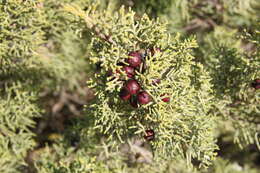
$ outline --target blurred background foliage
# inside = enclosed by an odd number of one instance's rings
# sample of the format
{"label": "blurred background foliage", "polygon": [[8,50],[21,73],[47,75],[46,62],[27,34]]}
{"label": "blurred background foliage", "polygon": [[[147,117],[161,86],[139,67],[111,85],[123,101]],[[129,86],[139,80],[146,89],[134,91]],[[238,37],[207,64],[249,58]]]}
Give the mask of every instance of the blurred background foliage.
{"label": "blurred background foliage", "polygon": [[[249,87],[253,79],[260,77],[260,56],[259,52],[260,42],[260,2],[256,0],[86,0],[0,0],[0,172],[41,172],[45,173],[86,172],[164,172],[181,173],[196,172],[257,173],[260,169],[259,137],[260,126],[260,93]],[[88,48],[92,34],[87,28],[83,28],[80,19],[64,12],[62,5],[72,2],[80,6],[85,11],[91,5],[99,3],[98,10],[108,10],[112,13],[124,5],[126,9],[131,8],[136,12],[136,20],[145,13],[150,17],[168,22],[168,33],[180,32],[183,39],[196,36],[199,47],[195,49],[194,56],[198,62],[202,63],[211,76],[215,97],[215,104],[211,111],[219,118],[215,134],[219,148],[217,158],[208,169],[200,169],[194,160],[194,167],[187,166],[184,160],[176,158],[172,160],[155,160],[149,144],[137,139],[129,139],[128,144],[121,144],[116,151],[113,147],[114,143],[104,143],[103,136],[92,129],[93,119],[89,118],[83,108],[95,98],[93,91],[86,86],[86,81],[98,70],[87,61],[90,53]]]}

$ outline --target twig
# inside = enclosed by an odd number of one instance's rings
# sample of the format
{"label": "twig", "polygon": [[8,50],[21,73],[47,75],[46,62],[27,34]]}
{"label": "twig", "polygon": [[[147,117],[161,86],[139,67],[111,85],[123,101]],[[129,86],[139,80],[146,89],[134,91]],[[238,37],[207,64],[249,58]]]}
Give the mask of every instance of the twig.
{"label": "twig", "polygon": [[90,17],[81,9],[77,6],[75,5],[64,5],[64,10],[73,14],[80,17],[85,20],[88,30],[89,29],[96,35],[100,38],[104,40],[113,45],[116,45],[116,43],[110,36],[103,33],[101,31],[94,23],[91,17]]}

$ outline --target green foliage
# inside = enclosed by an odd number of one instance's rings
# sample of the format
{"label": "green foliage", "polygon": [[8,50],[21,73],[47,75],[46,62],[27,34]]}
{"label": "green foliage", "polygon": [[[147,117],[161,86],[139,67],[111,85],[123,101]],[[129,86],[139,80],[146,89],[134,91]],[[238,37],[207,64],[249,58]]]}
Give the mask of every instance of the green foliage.
{"label": "green foliage", "polygon": [[[243,69],[239,70],[237,66],[235,69],[239,72],[232,78],[222,78],[222,82],[227,81],[226,84],[227,85],[225,91],[229,90],[227,95],[224,91],[220,96],[225,98],[220,101],[217,107],[219,114],[224,116],[226,120],[231,120],[234,125],[235,137],[235,141],[242,145],[246,146],[246,145],[254,143],[254,142],[259,143],[259,136],[258,138],[259,129],[257,125],[259,121],[259,92],[250,87],[253,78],[258,75],[251,72],[250,75],[250,69],[248,66]],[[256,68],[254,69],[256,73],[257,72]],[[222,108],[225,104],[225,109]],[[243,84],[243,80],[240,79],[245,79]],[[255,67],[252,64],[251,67]],[[229,70],[235,72],[229,68]]]}
{"label": "green foliage", "polygon": [[1,121],[0,130],[0,164],[1,166],[0,171],[8,173],[11,172],[15,172],[20,169],[22,165],[25,165],[24,158],[26,155],[28,150],[33,148],[35,144],[33,138],[35,135],[29,129],[35,126],[35,122],[31,119],[40,116],[41,111],[36,104],[35,99],[35,94],[26,92],[22,89],[21,85],[17,84],[5,90],[1,89],[1,93],[7,93],[1,96],[0,105],[0,123]]}
{"label": "green foliage", "polygon": [[136,11],[141,14],[145,14],[143,13],[149,14],[149,16],[156,17],[159,15],[165,14],[169,12],[170,10],[170,8],[174,2],[173,0],[166,0],[162,1],[154,0],[144,0],[140,1],[136,0],[133,0],[132,3],[130,1],[126,1],[125,4],[130,6]]}
{"label": "green foliage", "polygon": [[[29,151],[37,145],[33,139],[35,134],[31,131],[35,124],[34,118],[44,115],[39,107],[43,108],[44,103],[40,95],[44,88],[52,89],[61,88],[61,84],[70,81],[68,88],[73,89],[76,87],[80,88],[79,76],[86,71],[86,61],[82,58],[78,61],[74,61],[75,57],[82,57],[85,52],[79,45],[79,36],[74,34],[76,30],[59,33],[57,28],[66,30],[68,26],[67,20],[58,19],[56,18],[52,19],[50,14],[46,13],[47,9],[43,5],[42,1],[24,1],[15,0],[11,1],[1,1],[0,4],[0,57],[0,87],[1,91],[0,96],[0,117],[1,151],[0,158],[1,172],[16,172],[23,169],[26,165],[25,160]],[[60,26],[48,28],[56,21],[60,22]],[[51,6],[51,1],[45,2],[45,6]],[[48,13],[54,12],[55,8],[49,8]],[[52,40],[47,43],[48,38]],[[78,68],[80,64],[83,68]],[[71,50],[67,48],[71,46]]]}
{"label": "green foliage", "polygon": [[258,19],[259,2],[256,0],[221,0],[217,1],[203,0],[190,0],[192,1],[184,0],[171,0],[171,3],[168,3],[169,13],[162,15],[158,16],[163,17],[170,21],[170,30],[174,30],[178,29],[180,31],[196,32],[196,34],[205,35],[205,32],[212,31],[217,26],[221,25],[226,27],[235,28],[239,28],[245,26],[250,26],[254,21]]}
{"label": "green foliage", "polygon": [[[81,84],[82,78],[86,76],[86,74],[89,70],[86,60],[85,56],[86,52],[86,48],[83,42],[86,43],[88,39],[88,34],[84,37],[80,35],[84,31],[76,25],[77,19],[66,13],[62,10],[62,2],[50,0],[46,0],[41,5],[42,11],[45,17],[45,24],[42,30],[44,31],[46,38],[46,43],[38,47],[37,52],[38,57],[37,61],[41,64],[38,66],[44,69],[49,72],[46,76],[46,82],[48,83],[43,85],[53,86],[55,90],[60,90],[60,86],[65,86],[69,90],[81,89]],[[78,4],[82,4],[82,1],[77,1]]]}
{"label": "green foliage", "polygon": [[[188,164],[193,159],[198,159],[202,165],[208,165],[214,157],[214,151],[216,147],[212,133],[214,126],[214,118],[208,113],[211,102],[211,93],[208,75],[199,64],[194,62],[191,53],[192,48],[197,47],[196,42],[192,39],[188,39],[182,42],[177,35],[171,37],[165,32],[166,26],[158,21],[152,21],[146,15],[136,22],[134,19],[134,13],[130,11],[126,13],[123,8],[112,16],[109,12],[99,13],[95,13],[90,10],[91,14],[85,14],[79,9],[72,6],[66,6],[66,9],[80,16],[87,21],[87,25],[90,26],[89,22],[97,22],[92,25],[97,27],[107,35],[109,35],[114,44],[110,44],[99,37],[93,37],[91,46],[93,54],[90,58],[93,64],[101,63],[101,72],[96,74],[88,84],[95,89],[97,98],[96,102],[87,108],[87,112],[95,117],[95,124],[94,128],[98,129],[100,133],[106,135],[108,140],[113,140],[117,139],[122,142],[134,135],[143,136],[145,130],[150,129],[154,129],[156,134],[156,140],[151,143],[154,148],[154,152],[159,155],[175,157],[180,154],[184,160],[186,157]],[[153,57],[150,53],[146,61],[148,67],[145,73],[138,75],[137,79],[144,89],[150,94],[153,99],[152,103],[146,106],[142,106],[136,110],[132,108],[120,100],[118,94],[123,85],[121,81],[116,79],[111,81],[107,74],[110,71],[114,71],[119,70],[117,64],[120,63],[125,63],[129,52],[141,49],[146,49],[153,48],[160,48],[163,52],[156,53]],[[172,101],[166,104],[160,99],[164,93],[168,93]],[[153,79],[162,79],[161,83],[157,85],[151,85]],[[122,78],[127,79],[127,77],[122,73]]]}
{"label": "green foliage", "polygon": [[129,157],[134,158],[145,159],[145,149],[141,149],[132,142],[129,141],[127,145],[120,146],[121,150],[116,150],[112,149],[110,144],[103,143],[102,145],[94,142],[90,151],[90,147],[79,147],[75,148],[67,145],[64,145],[64,138],[55,142],[59,143],[63,143],[63,144],[55,144],[51,148],[47,147],[37,152],[37,159],[35,162],[35,168],[40,172],[44,173],[53,172],[57,173],[70,172],[82,172],[111,173],[109,172],[118,173],[124,172],[127,173],[132,173],[139,172],[137,173],[152,172],[156,173],[163,172],[167,172],[176,173],[180,172],[191,173],[197,173],[196,169],[187,167],[187,166],[184,160],[162,160],[153,161],[148,164],[144,161],[143,163],[137,163],[133,161],[128,161]]}
{"label": "green foliage", "polygon": [[[210,70],[212,70],[212,75],[215,92],[217,98],[219,99],[218,104],[215,105],[217,109],[215,112],[217,114],[225,117],[225,120],[230,120],[233,124],[235,136],[235,142],[239,143],[240,147],[256,142],[259,148],[259,143],[260,139],[258,135],[260,129],[258,127],[260,111],[259,102],[259,91],[253,88],[251,85],[254,80],[259,77],[260,73],[259,72],[260,62],[259,51],[252,54],[244,54],[240,53],[237,49],[231,49],[225,46],[218,46],[212,55],[214,55],[210,63]],[[259,45],[257,45],[257,49],[259,49]]]}
{"label": "green foliage", "polygon": [[[218,172],[236,173],[245,172],[254,173],[258,172],[256,159],[259,155],[256,147],[260,148],[259,127],[260,108],[259,91],[251,87],[251,82],[260,76],[259,70],[260,64],[259,48],[260,44],[259,15],[260,3],[256,0],[221,0],[217,1],[205,0],[167,0],[163,1],[149,0],[138,1],[104,0],[64,0],[60,1],[50,0],[1,0],[0,6],[0,172],[37,172],[41,173],[86,172],[106,173],[111,172],[140,172],[201,173]],[[129,52],[140,50],[148,50],[152,48],[162,49],[154,55],[148,51],[146,61],[147,68],[145,72],[138,72],[136,79],[151,96],[153,101],[136,109],[120,99],[118,94],[128,76],[119,68],[118,63],[126,64]],[[86,81],[90,76],[87,85],[92,88],[96,96],[94,100],[86,105],[84,114],[80,112],[85,102],[79,101],[73,96],[86,97]],[[143,138],[146,129],[154,129],[155,140],[147,142]],[[80,118],[69,120],[65,119],[71,116],[69,110],[74,110]],[[170,102],[166,103],[161,100],[161,96],[166,93],[170,95]],[[117,72],[121,80],[108,76],[108,72]],[[152,85],[153,79],[162,79],[159,85]],[[52,124],[41,130],[42,122]],[[240,149],[232,144],[232,140],[239,144]],[[55,126],[60,123],[65,130]],[[244,150],[250,150],[253,154],[249,154]],[[57,109],[62,110],[55,115]],[[226,141],[231,146],[226,147]],[[135,12],[127,7],[132,7]]]}
{"label": "green foliage", "polygon": [[[108,144],[98,145],[96,142],[94,146],[95,147],[90,150],[87,148],[80,147],[80,150],[73,147],[69,147],[65,145],[56,144],[52,147],[47,147],[38,152],[37,160],[35,161],[35,165],[38,171],[43,173],[52,172],[56,172],[60,173],[67,172],[94,172],[99,173],[103,172],[108,173],[108,172],[119,173],[123,172],[128,173],[144,173],[146,172],[159,173],[163,172],[168,173],[217,173],[221,172],[234,173],[240,173],[245,172],[252,173],[256,173],[259,171],[253,168],[249,165],[244,166],[240,166],[238,162],[234,162],[228,161],[219,157],[214,161],[212,166],[208,169],[201,169],[199,170],[194,168],[188,167],[185,161],[179,158],[172,160],[167,160],[163,159],[153,160],[147,164],[147,160],[145,161],[146,154],[144,149],[139,148],[135,143],[129,141],[127,145],[123,145],[120,150],[116,151],[115,150],[111,150],[111,146]],[[56,142],[62,143],[62,139]],[[99,153],[98,155],[93,153],[93,151]],[[91,156],[95,154],[95,157]]]}
{"label": "green foliage", "polygon": [[259,170],[252,168],[248,166],[246,166],[243,168],[237,163],[236,162],[232,163],[229,162],[229,161],[219,158],[215,161],[213,168],[209,170],[209,172],[216,173],[222,172],[229,173],[240,173],[244,172],[249,173],[255,173],[259,172]]}
{"label": "green foliage", "polygon": [[[260,5],[258,1],[253,0],[219,1],[213,1],[205,0],[199,1],[195,0],[189,1],[177,1],[169,3],[171,10],[167,13],[163,15],[158,12],[158,16],[162,17],[169,21],[169,27],[170,32],[180,31],[184,33],[189,37],[189,34],[196,34],[198,42],[200,46],[195,52],[196,60],[201,62],[210,74],[211,77],[216,100],[215,108],[211,111],[217,115],[224,118],[225,122],[230,121],[233,128],[234,140],[242,147],[254,143],[259,144],[259,128],[257,127],[259,114],[259,92],[251,88],[251,84],[254,79],[259,78],[259,25],[257,21],[259,18],[259,9]],[[138,7],[138,1],[135,6]]]}
{"label": "green foliage", "polygon": [[1,73],[6,72],[12,68],[21,66],[26,65],[31,61],[37,46],[43,42],[43,33],[41,29],[42,25],[43,25],[42,20],[42,16],[41,12],[37,6],[37,1],[27,1],[23,2],[20,0],[12,0],[8,1],[0,1],[0,11],[1,15],[0,20],[0,53],[0,59],[1,65],[5,69],[1,68]]}
{"label": "green foliage", "polygon": [[[43,25],[42,20],[43,20],[41,12],[37,6],[37,2],[33,1],[28,1],[24,2],[17,0],[12,0],[10,1],[1,1],[0,4],[0,72],[0,78],[1,82],[0,87],[0,139],[0,158],[1,172],[16,172],[26,165],[24,159],[27,155],[27,151],[31,149],[35,146],[35,142],[32,138],[36,135],[31,130],[35,124],[33,118],[40,116],[41,112],[36,102],[37,94],[34,90],[37,88],[32,84],[36,81],[37,75],[35,75],[35,66],[32,62],[35,57],[35,51],[39,44],[43,43],[43,32],[40,30]],[[36,71],[40,74],[42,74],[40,70]],[[26,75],[31,77],[27,78],[26,79]],[[30,91],[26,90],[30,88]]]}

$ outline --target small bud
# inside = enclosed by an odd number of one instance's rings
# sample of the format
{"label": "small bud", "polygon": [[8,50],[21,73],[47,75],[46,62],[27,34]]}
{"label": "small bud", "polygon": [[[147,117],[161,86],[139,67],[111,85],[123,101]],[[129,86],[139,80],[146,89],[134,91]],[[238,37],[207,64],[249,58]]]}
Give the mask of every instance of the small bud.
{"label": "small bud", "polygon": [[145,134],[144,136],[145,140],[150,141],[154,139],[155,137],[155,132],[152,130],[147,130],[146,129]]}
{"label": "small bud", "polygon": [[168,97],[166,96],[170,94],[162,94],[161,97],[163,97],[162,100],[164,102],[170,102],[170,97]]}

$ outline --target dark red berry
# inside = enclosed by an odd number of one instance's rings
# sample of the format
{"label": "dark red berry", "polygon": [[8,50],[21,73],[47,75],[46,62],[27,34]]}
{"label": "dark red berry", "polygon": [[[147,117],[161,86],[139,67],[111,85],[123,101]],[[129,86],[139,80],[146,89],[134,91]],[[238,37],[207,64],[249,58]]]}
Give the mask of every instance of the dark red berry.
{"label": "dark red berry", "polygon": [[147,130],[146,129],[145,134],[144,136],[145,140],[150,141],[154,139],[155,137],[155,132],[152,130]]}
{"label": "dark red berry", "polygon": [[129,66],[124,66],[123,69],[126,73],[129,78],[133,78],[135,74],[135,69],[133,67]]}
{"label": "dark red berry", "polygon": [[124,88],[122,89],[121,90],[119,94],[119,96],[122,100],[126,101],[129,100],[131,96],[129,92]]}
{"label": "dark red berry", "polygon": [[162,81],[159,79],[155,79],[153,80],[152,81],[152,85],[156,85],[160,83]]}
{"label": "dark red berry", "polygon": [[136,68],[139,67],[142,61],[142,59],[141,61],[142,57],[140,53],[138,52],[132,52],[128,55],[131,57],[127,59],[127,63],[132,67]]}
{"label": "dark red berry", "polygon": [[132,97],[130,100],[130,102],[129,102],[132,107],[134,108],[138,108],[138,105],[136,97]]}
{"label": "dark red berry", "polygon": [[125,84],[125,89],[132,95],[137,94],[139,92],[140,88],[140,87],[139,83],[135,80],[131,79],[132,80],[128,80]]}
{"label": "dark red berry", "polygon": [[254,82],[252,82],[251,86],[256,89],[260,89],[260,79],[255,79]]}
{"label": "dark red berry", "polygon": [[170,102],[170,97],[166,96],[169,94],[162,94],[161,97],[163,97],[162,100],[164,102]]}
{"label": "dark red berry", "polygon": [[145,91],[141,91],[143,92],[139,92],[137,96],[137,99],[140,104],[148,104],[151,100],[150,95]]}

